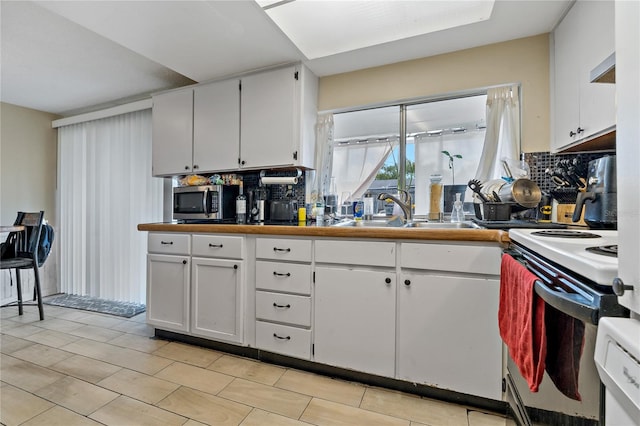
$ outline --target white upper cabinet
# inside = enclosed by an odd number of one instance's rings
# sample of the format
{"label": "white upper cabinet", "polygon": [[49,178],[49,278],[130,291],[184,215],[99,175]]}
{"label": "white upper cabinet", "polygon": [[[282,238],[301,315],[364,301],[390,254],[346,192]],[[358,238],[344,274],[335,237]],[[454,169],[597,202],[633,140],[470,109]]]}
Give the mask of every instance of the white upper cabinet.
{"label": "white upper cabinet", "polygon": [[554,78],[552,84],[554,121],[551,150],[556,152],[611,131],[615,126],[615,85],[590,82],[590,72],[614,51],[614,1],[577,1],[553,33],[554,46],[553,50]]}
{"label": "white upper cabinet", "polygon": [[238,168],[238,150],[240,134],[240,101],[239,80],[235,79],[211,83],[194,88],[193,149],[194,167],[198,166],[196,172],[232,170]]}
{"label": "white upper cabinet", "polygon": [[193,154],[192,150],[193,132],[193,91],[191,89],[182,91],[173,91],[153,96],[152,131],[152,174],[156,176],[185,174],[193,172]]}
{"label": "white upper cabinet", "polygon": [[317,78],[302,66],[289,66],[282,68],[253,74],[242,78],[241,101],[241,119],[240,168],[245,169],[285,166],[313,167],[313,159],[315,136],[314,129],[316,117],[317,87]]}
{"label": "white upper cabinet", "polygon": [[160,176],[280,167],[297,167],[314,168],[315,126],[317,107],[317,78],[302,65],[291,65],[286,67],[226,80],[209,83],[153,96],[153,176]]}

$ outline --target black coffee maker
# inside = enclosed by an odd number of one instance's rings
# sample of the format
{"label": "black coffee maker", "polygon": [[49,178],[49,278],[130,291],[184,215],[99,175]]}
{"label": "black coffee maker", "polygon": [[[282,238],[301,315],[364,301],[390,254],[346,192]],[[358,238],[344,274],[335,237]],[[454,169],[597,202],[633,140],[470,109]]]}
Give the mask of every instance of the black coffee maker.
{"label": "black coffee maker", "polygon": [[616,155],[599,158],[589,162],[589,167],[587,177],[587,187],[585,192],[579,192],[576,201],[576,206],[572,218],[573,222],[579,222],[583,207],[585,208],[584,221],[590,228],[611,229],[617,229],[617,191],[616,168]]}

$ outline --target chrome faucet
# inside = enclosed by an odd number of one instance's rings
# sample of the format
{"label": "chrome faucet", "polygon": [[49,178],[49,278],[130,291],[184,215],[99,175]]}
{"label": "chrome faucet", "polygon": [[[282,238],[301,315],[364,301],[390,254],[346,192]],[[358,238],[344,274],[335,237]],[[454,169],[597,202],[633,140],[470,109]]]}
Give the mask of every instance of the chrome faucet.
{"label": "chrome faucet", "polygon": [[390,199],[397,204],[401,209],[405,217],[405,222],[410,222],[413,216],[412,213],[412,203],[411,196],[409,192],[405,190],[399,190],[402,200],[393,195],[388,193],[384,192],[378,195],[378,200],[383,200]]}

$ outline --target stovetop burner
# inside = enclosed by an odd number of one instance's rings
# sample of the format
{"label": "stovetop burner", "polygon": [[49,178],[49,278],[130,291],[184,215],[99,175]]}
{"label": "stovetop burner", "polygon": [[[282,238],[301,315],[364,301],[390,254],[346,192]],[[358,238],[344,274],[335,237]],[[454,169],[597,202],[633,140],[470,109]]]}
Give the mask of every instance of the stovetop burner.
{"label": "stovetop burner", "polygon": [[532,232],[531,235],[547,237],[570,238],[599,238],[602,236],[594,233],[572,230],[543,230],[541,231]]}
{"label": "stovetop burner", "polygon": [[607,245],[606,246],[602,246],[588,247],[584,249],[587,251],[593,253],[617,258],[618,250],[618,245]]}

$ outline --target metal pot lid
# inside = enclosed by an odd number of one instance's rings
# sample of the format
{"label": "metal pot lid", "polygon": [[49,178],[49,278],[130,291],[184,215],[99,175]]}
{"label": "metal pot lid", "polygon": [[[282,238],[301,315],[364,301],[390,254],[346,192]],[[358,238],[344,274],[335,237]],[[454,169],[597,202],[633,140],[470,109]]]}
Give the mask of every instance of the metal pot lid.
{"label": "metal pot lid", "polygon": [[541,199],[542,195],[539,186],[533,181],[529,179],[522,178],[515,180],[512,184],[511,193],[514,201],[526,208],[532,208],[537,206]]}

